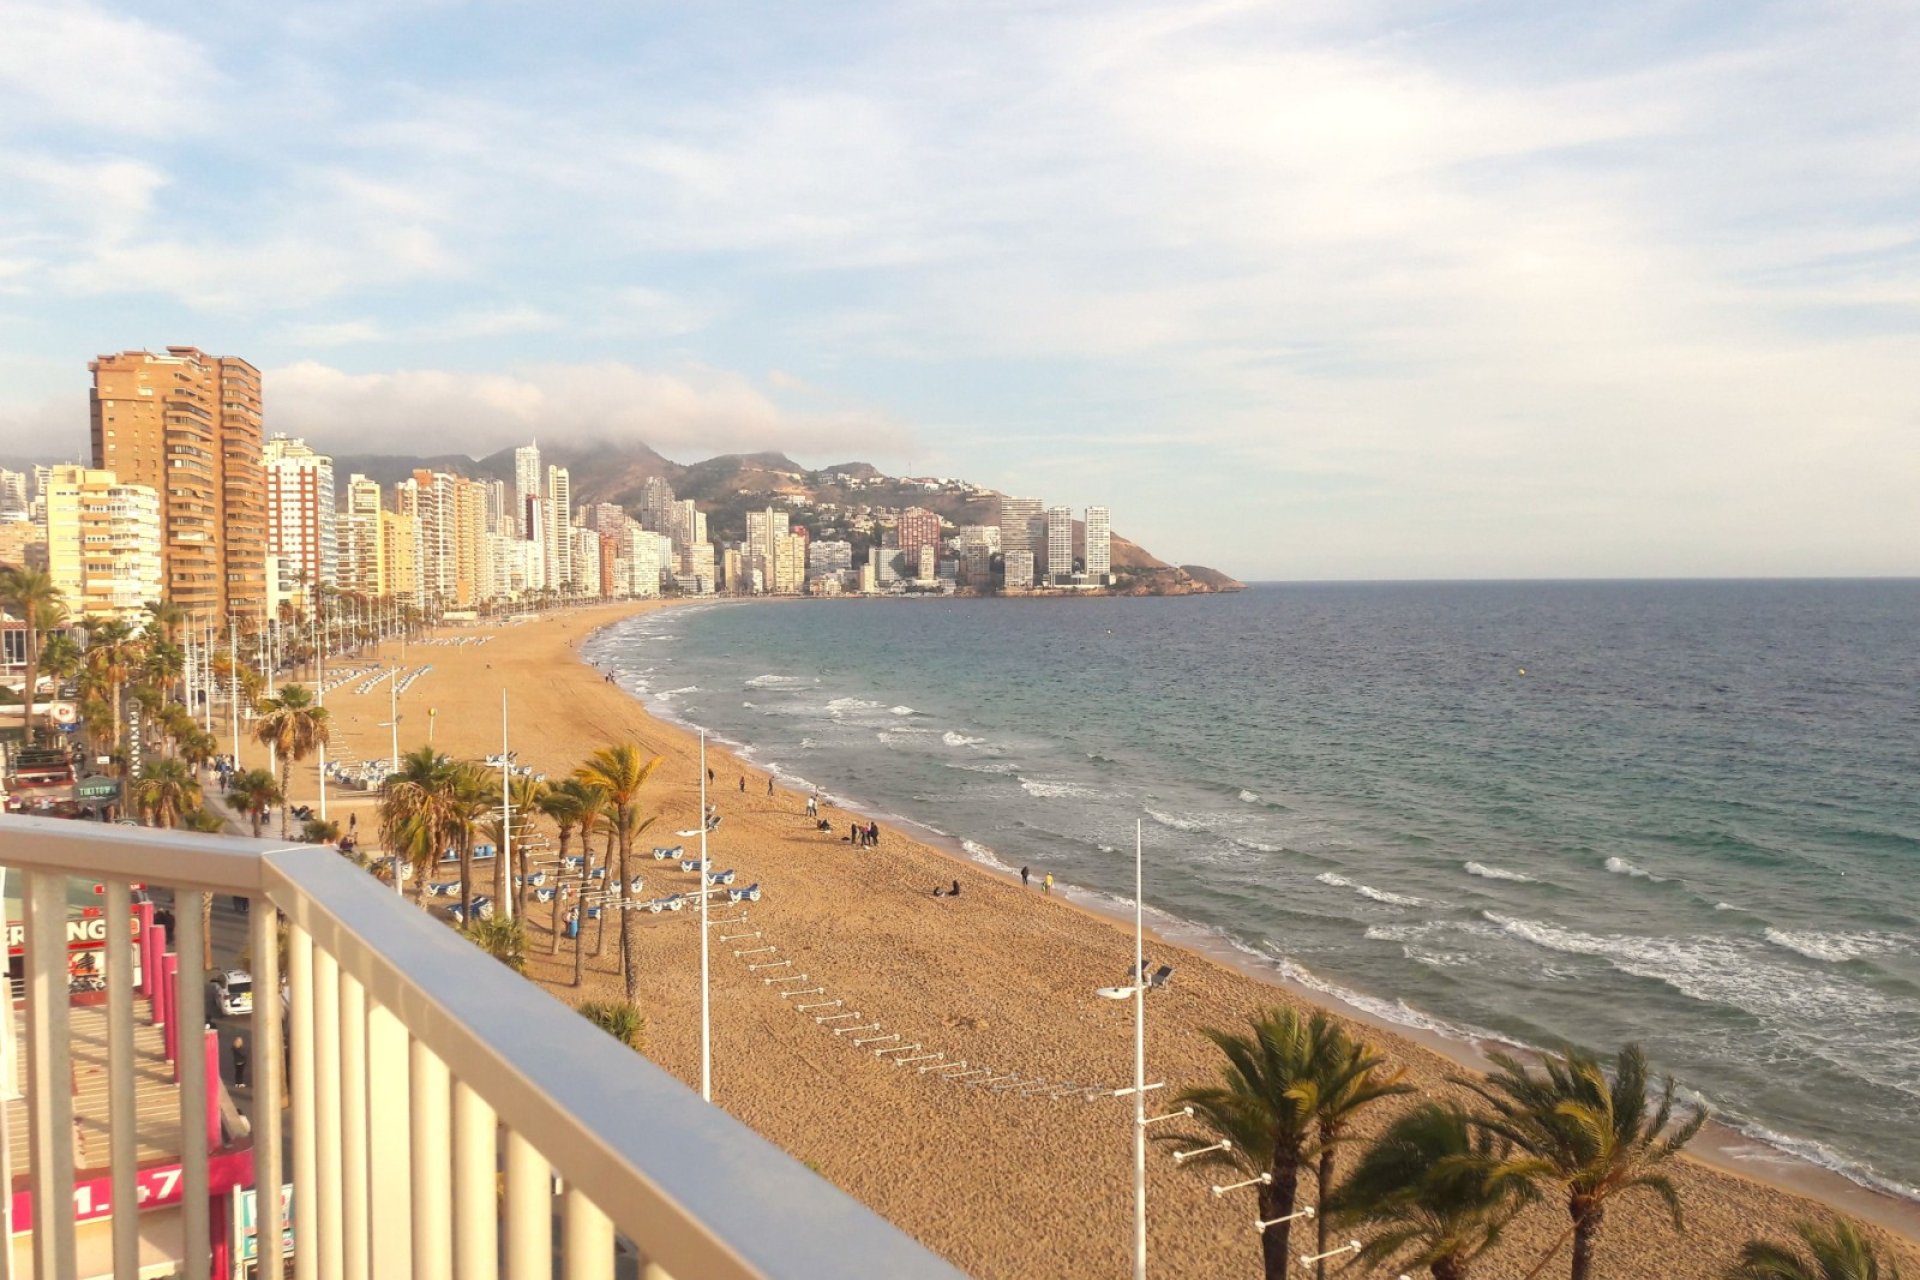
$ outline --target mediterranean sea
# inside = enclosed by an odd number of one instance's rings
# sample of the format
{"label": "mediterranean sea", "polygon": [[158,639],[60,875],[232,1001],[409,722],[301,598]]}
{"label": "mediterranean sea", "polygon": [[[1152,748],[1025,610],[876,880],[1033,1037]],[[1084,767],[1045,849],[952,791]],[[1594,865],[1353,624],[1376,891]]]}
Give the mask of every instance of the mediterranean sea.
{"label": "mediterranean sea", "polygon": [[1177,599],[828,601],[682,607],[637,617],[598,635],[586,652],[659,713],[710,730],[784,778],[945,833],[983,862],[1047,873],[1107,907],[1130,898],[1135,821],[1145,822],[1148,904],[1169,936],[1201,934],[1374,1015],[1446,1035],[1609,1050],[1633,1039],[1748,1135],[1895,1195],[1920,1197],[1920,581],[1264,585],[1236,595]]}

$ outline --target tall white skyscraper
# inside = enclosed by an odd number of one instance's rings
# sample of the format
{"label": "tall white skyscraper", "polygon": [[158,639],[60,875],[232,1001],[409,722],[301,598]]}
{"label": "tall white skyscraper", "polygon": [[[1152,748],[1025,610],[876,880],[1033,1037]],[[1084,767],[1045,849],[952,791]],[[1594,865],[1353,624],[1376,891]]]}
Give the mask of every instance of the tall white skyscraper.
{"label": "tall white skyscraper", "polygon": [[1033,547],[1029,531],[1031,522],[1042,514],[1042,501],[1037,498],[1021,498],[1002,495],[999,501],[999,549],[1004,553],[1032,551]]}
{"label": "tall white skyscraper", "polygon": [[1097,582],[1102,582],[1111,574],[1111,538],[1109,509],[1104,506],[1088,506],[1085,517],[1085,573]]}
{"label": "tall white skyscraper", "polygon": [[570,474],[567,468],[550,465],[547,469],[547,503],[545,540],[547,545],[548,576],[552,586],[564,591],[573,578],[572,568],[573,546],[571,534],[572,514],[570,495]]}
{"label": "tall white skyscraper", "polygon": [[1049,582],[1071,575],[1073,568],[1073,522],[1070,507],[1052,507],[1046,511],[1047,574]]}
{"label": "tall white skyscraper", "polygon": [[532,540],[541,540],[545,535],[536,527],[528,524],[528,501],[543,497],[543,476],[537,443],[515,449],[515,517],[521,537]]}
{"label": "tall white skyscraper", "polygon": [[[335,586],[338,582],[337,511],[331,458],[315,453],[304,440],[276,434],[263,444],[262,459],[266,476],[268,554],[282,561],[309,594],[319,585]],[[284,590],[293,590],[294,583],[282,583]]]}

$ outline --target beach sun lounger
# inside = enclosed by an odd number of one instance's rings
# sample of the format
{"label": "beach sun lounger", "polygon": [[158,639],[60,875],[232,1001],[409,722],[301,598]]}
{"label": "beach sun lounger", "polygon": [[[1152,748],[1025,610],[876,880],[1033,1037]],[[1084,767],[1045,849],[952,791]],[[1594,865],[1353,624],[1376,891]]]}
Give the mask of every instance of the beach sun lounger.
{"label": "beach sun lounger", "polygon": [[665,860],[682,856],[684,852],[684,846],[672,846],[670,847],[654,847],[652,851],[655,860]]}
{"label": "beach sun lounger", "polygon": [[752,901],[756,902],[760,900],[760,885],[757,882],[746,887],[730,889],[727,896],[730,902]]}
{"label": "beach sun lounger", "polygon": [[732,869],[711,873],[708,878],[708,884],[713,885],[731,885],[736,878],[736,871]]}
{"label": "beach sun lounger", "polygon": [[683,872],[691,872],[699,869],[700,863],[698,859],[681,858],[679,862],[679,869]]}

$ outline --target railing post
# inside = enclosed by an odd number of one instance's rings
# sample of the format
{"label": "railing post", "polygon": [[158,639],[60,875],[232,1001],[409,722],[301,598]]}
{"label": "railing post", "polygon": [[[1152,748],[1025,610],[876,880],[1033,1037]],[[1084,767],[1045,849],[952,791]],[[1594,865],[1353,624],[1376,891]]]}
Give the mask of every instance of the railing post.
{"label": "railing post", "polygon": [[27,1005],[28,1102],[34,1274],[37,1280],[64,1280],[75,1273],[75,1235],[72,1210],[74,1183],[74,1137],[66,928],[66,877],[30,870],[23,878],[24,953]]}
{"label": "railing post", "polygon": [[[123,881],[108,881],[106,888],[106,951],[108,1086],[109,1117],[137,1115],[134,1059],[132,910],[128,885]],[[121,1275],[138,1274],[139,1238],[136,1191],[138,1127],[132,1124],[110,1124],[109,1141],[114,1272]],[[141,904],[150,917],[151,904]]]}
{"label": "railing post", "polygon": [[183,1269],[187,1276],[207,1275],[211,1267],[209,1152],[209,1099],[205,1076],[206,1062],[205,970],[202,965],[204,933],[201,912],[204,893],[176,891],[174,895],[179,952],[174,956],[176,1015],[174,1023],[175,1075],[180,1084],[180,1100],[182,1177]]}
{"label": "railing post", "polygon": [[564,1280],[605,1280],[614,1274],[614,1236],[610,1219],[583,1192],[570,1186],[565,1194],[563,1237],[564,1263]]}
{"label": "railing post", "polygon": [[291,1082],[294,1144],[293,1197],[295,1280],[319,1280],[318,1260],[320,1221],[316,1143],[317,1137],[313,1005],[314,944],[311,936],[304,928],[289,924]]}
{"label": "railing post", "polygon": [[340,1018],[339,1067],[341,1086],[341,1143],[344,1255],[342,1275],[348,1280],[368,1280],[369,1252],[369,1196],[366,1043],[366,1002],[364,988],[353,976],[343,973],[339,977]]}
{"label": "railing post", "polygon": [[506,1249],[506,1272],[510,1278],[551,1276],[553,1236],[552,1229],[553,1207],[551,1166],[521,1134],[509,1130],[506,1137]]}
{"label": "railing post", "polygon": [[320,1276],[333,1280],[344,1275],[342,1183],[342,1123],[341,1106],[339,972],[335,956],[316,946],[314,954],[313,1054],[314,1068],[318,1228],[316,1241]]}
{"label": "railing post", "polygon": [[412,1218],[410,1089],[402,1087],[409,1075],[407,1031],[392,1011],[370,999],[367,1008],[367,1113],[370,1215],[370,1273],[377,1279],[411,1274]]}
{"label": "railing post", "polygon": [[249,1082],[252,1092],[251,1126],[255,1193],[255,1221],[261,1270],[278,1274],[281,1267],[280,1199],[283,1182],[281,1160],[284,1041],[286,1013],[280,990],[280,962],[277,911],[264,897],[255,897],[249,906],[249,926],[254,992]]}
{"label": "railing post", "polygon": [[496,1202],[497,1161],[495,1113],[472,1088],[456,1080],[453,1091],[454,1239],[455,1270],[460,1280],[498,1280],[498,1212]]}
{"label": "railing post", "polygon": [[412,1230],[412,1274],[415,1280],[452,1280],[452,1217],[450,1127],[450,1081],[446,1065],[425,1045],[415,1040],[410,1046],[410,1094],[412,1206],[414,1211]]}

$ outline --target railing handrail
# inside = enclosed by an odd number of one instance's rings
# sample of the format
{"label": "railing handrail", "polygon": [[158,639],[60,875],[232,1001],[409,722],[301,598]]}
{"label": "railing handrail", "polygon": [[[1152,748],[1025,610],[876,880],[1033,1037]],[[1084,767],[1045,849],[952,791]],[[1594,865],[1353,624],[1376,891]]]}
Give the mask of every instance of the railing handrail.
{"label": "railing handrail", "polygon": [[80,877],[121,878],[263,896],[322,947],[418,1040],[486,1101],[507,1128],[531,1140],[560,1176],[583,1191],[669,1275],[712,1277],[836,1276],[957,1277],[960,1272],[650,1062],[387,889],[331,849],[44,819],[0,819],[0,863]]}

